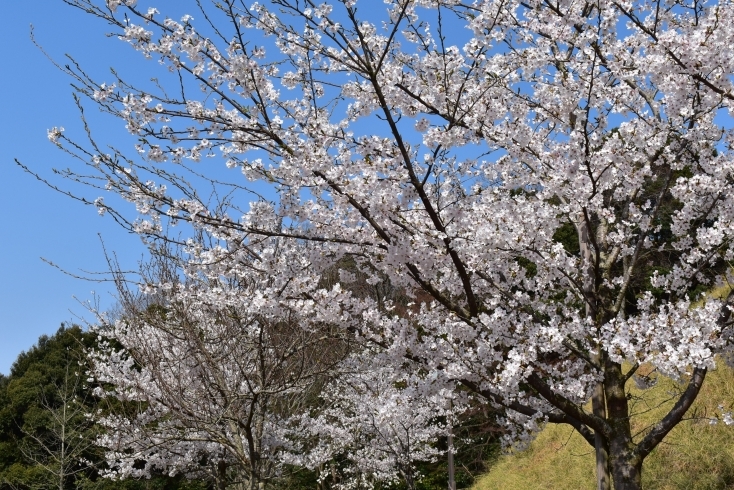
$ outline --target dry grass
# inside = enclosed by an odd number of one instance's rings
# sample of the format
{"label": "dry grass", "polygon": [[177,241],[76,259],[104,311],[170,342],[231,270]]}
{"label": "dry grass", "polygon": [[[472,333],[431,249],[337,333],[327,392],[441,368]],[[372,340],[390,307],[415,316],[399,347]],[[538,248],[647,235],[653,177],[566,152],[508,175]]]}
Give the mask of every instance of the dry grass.
{"label": "dry grass", "polygon": [[[709,373],[697,401],[687,415],[688,420],[682,422],[646,460],[643,467],[643,487],[647,489],[686,490],[734,489],[734,426],[710,425],[706,418],[713,415],[721,403],[730,410],[734,402],[734,370],[719,361],[719,369]],[[594,489],[594,457],[592,449],[580,436],[566,426],[547,426],[538,436],[527,451],[501,456],[492,466],[488,474],[478,480],[473,490],[569,490]],[[633,431],[639,432],[638,440],[649,425],[660,418],[670,407],[681,386],[669,379],[658,376],[657,385],[644,391],[633,387],[629,393],[632,397]]]}

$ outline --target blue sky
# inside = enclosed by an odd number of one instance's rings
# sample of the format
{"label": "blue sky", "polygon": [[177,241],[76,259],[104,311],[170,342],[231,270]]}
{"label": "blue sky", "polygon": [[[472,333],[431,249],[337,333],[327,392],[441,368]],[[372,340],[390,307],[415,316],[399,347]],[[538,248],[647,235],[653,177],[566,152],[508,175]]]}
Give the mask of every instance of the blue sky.
{"label": "blue sky", "polygon": [[[62,125],[70,131],[79,128],[79,119],[68,78],[56,68],[30,40],[30,25],[34,24],[36,40],[57,60],[63,61],[66,53],[71,54],[102,79],[110,66],[133,70],[145,60],[118,39],[104,37],[107,30],[104,24],[66,5],[60,0],[30,0],[4,3],[0,24],[0,38],[5,47],[3,76],[0,80],[0,101],[3,116],[0,120],[0,162],[2,169],[0,180],[0,208],[4,209],[0,246],[0,372],[7,374],[12,363],[20,352],[32,346],[41,334],[53,334],[63,322],[79,322],[79,317],[92,318],[80,302],[93,300],[92,290],[96,292],[104,308],[114,305],[109,285],[85,282],[68,276],[42,261],[41,256],[73,272],[107,270],[99,235],[103,238],[108,249],[115,252],[124,266],[134,267],[144,251],[138,238],[123,231],[109,218],[100,218],[92,207],[86,207],[48,188],[20,169],[14,162],[15,157],[42,175],[52,177],[51,167],[63,168],[68,166],[63,154],[47,140],[46,129]],[[102,118],[95,125],[101,139],[126,145],[125,131],[121,122]]]}

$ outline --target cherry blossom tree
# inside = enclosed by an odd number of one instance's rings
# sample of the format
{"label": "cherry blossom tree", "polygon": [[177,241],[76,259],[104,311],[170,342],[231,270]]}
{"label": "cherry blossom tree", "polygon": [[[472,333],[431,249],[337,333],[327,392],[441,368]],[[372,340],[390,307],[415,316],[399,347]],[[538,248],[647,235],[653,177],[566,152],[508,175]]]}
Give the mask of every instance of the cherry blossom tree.
{"label": "cherry blossom tree", "polygon": [[[262,272],[289,289],[288,301],[325,309],[323,319],[369,343],[397,368],[416,369],[505,409],[509,433],[522,442],[544,423],[570,424],[596,449],[598,488],[640,489],[643,460],[686,415],[718,353],[729,351],[731,296],[716,299],[701,292],[727,281],[734,231],[732,132],[726,124],[733,98],[734,5],[727,1],[683,0],[388,0],[379,6],[368,0],[343,0],[318,4],[308,0],[275,0],[249,5],[233,0],[222,0],[177,20],[132,0],[65,0],[110,24],[118,37],[164,68],[151,86],[135,86],[116,72],[104,81],[73,65],[66,67],[82,97],[125,122],[127,130],[139,138],[138,156],[99,146],[91,133],[88,143],[73,141],[59,128],[50,129],[48,139],[89,165],[64,174],[135,204],[137,216],[109,200],[78,197],[153,243],[206,233],[217,242],[202,252],[218,254],[215,263],[236,269],[244,254],[261,261],[256,243],[275,238],[302,267],[265,259]],[[666,416],[640,434],[632,434],[627,386],[641,364],[684,383]],[[318,292],[321,274],[346,256],[375,284],[384,276],[408,294],[418,291],[430,297],[398,315],[393,306],[346,294],[338,286]],[[224,161],[230,173],[214,165]]]}
{"label": "cherry blossom tree", "polygon": [[[349,347],[331,327],[318,322],[318,312],[302,303],[300,310],[281,308],[281,298],[289,289],[281,276],[263,278],[262,271],[247,271],[240,260],[241,270],[223,269],[207,250],[195,255],[183,271],[177,268],[174,255],[158,256],[142,272],[142,294],[128,288],[125,278],[117,274],[122,313],[116,321],[103,321],[97,330],[101,340],[98,348],[90,352],[93,380],[99,384],[97,395],[111,402],[98,419],[105,430],[97,443],[107,449],[108,478],[149,477],[155,472],[182,473],[191,477],[208,478],[216,482],[218,488],[258,489],[281,476],[284,450],[292,454],[300,449],[289,430],[289,416],[301,413],[309,398],[314,398],[333,366],[343,358]],[[270,238],[257,249],[260,260],[290,261],[297,268],[302,261],[278,252],[277,244]]]}
{"label": "cherry blossom tree", "polygon": [[[422,477],[416,467],[416,462],[434,462],[445,453],[438,449],[437,440],[447,435],[447,425],[461,410],[461,406],[451,405],[452,393],[444,387],[432,386],[434,380],[427,379],[395,369],[374,350],[360,352],[343,363],[341,374],[321,392],[322,407],[318,412],[302,420],[303,435],[317,442],[298,455],[294,455],[293,462],[310,468],[321,469],[321,479],[331,479],[333,488],[374,488],[375,484],[402,481],[406,488],[413,490]],[[335,469],[335,459],[339,459],[341,468]]]}

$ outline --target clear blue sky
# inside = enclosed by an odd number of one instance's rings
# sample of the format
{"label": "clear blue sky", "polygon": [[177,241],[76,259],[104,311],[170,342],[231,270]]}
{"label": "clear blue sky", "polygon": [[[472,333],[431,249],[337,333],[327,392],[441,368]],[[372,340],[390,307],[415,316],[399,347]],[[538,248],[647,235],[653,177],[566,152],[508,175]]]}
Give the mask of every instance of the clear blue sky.
{"label": "clear blue sky", "polygon": [[[44,257],[74,272],[107,270],[98,234],[102,235],[108,248],[117,253],[124,266],[133,267],[142,256],[143,249],[138,238],[124,232],[108,217],[100,218],[92,207],[86,207],[52,191],[21,170],[14,162],[15,157],[41,174],[52,177],[51,167],[67,167],[63,154],[47,141],[46,130],[55,126],[63,126],[70,130],[79,126],[79,118],[73,101],[70,80],[51,64],[29,39],[30,25],[34,24],[36,40],[55,58],[62,61],[65,53],[71,54],[102,79],[111,65],[132,71],[145,60],[122,42],[104,35],[108,30],[104,24],[66,5],[60,0],[4,1],[0,25],[4,61],[0,83],[0,166],[0,208],[4,210],[0,234],[0,372],[7,374],[12,363],[20,352],[32,346],[41,334],[53,334],[62,322],[79,322],[78,316],[92,318],[79,302],[91,300],[95,290],[106,308],[114,304],[107,285],[84,282],[67,276],[42,261]],[[99,136],[107,142],[121,142],[125,132],[121,123],[107,120],[95,125]]]}

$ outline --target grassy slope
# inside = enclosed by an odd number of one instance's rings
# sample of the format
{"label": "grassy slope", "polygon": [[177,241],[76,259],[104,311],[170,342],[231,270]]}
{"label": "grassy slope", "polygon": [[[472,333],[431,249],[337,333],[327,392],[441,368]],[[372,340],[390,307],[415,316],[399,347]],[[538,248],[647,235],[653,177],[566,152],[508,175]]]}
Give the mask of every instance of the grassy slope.
{"label": "grassy slope", "polygon": [[[707,490],[734,489],[734,427],[721,424],[711,425],[705,418],[716,413],[721,404],[728,410],[734,410],[734,370],[720,359],[717,370],[709,372],[697,400],[686,415],[687,420],[676,426],[643,463],[643,488],[657,490]],[[479,479],[472,490],[560,490],[593,489],[595,484],[593,448],[569,427],[550,425],[541,431],[527,450],[502,456],[490,466],[490,472]],[[674,402],[675,394],[680,392],[681,385],[641,368],[638,373],[657,378],[657,385],[642,391],[633,386],[629,394],[633,397],[631,411],[633,432],[643,433],[650,424],[661,419]],[[709,296],[723,299],[732,289],[725,285],[711,289]]]}
{"label": "grassy slope", "polygon": [[[643,487],[649,489],[677,490],[734,489],[734,426],[712,425],[703,418],[714,413],[720,403],[731,409],[734,402],[734,370],[719,361],[719,369],[709,373],[697,401],[686,416],[695,419],[682,422],[645,461],[643,468]],[[567,426],[547,426],[527,450],[500,457],[491,467],[489,473],[479,479],[473,490],[518,490],[549,489],[569,490],[594,488],[594,459],[592,448]],[[670,395],[679,390],[680,386],[668,379],[660,377],[656,385],[648,390],[632,389],[633,431],[643,431],[648,424],[659,419],[671,405]]]}

